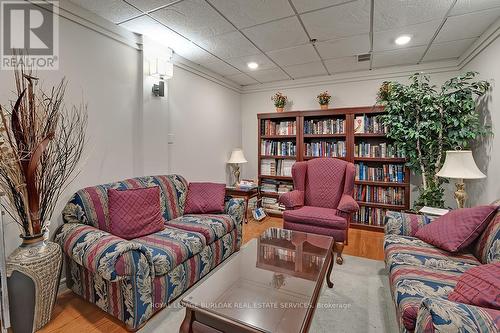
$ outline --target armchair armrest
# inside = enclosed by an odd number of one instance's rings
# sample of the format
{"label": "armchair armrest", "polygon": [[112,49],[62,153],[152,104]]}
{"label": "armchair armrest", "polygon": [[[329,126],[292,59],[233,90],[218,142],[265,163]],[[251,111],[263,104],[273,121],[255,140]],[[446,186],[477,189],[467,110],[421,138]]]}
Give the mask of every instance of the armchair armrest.
{"label": "armchair armrest", "polygon": [[294,190],[283,194],[279,197],[278,201],[285,206],[286,209],[293,209],[301,207],[304,205],[304,191]]}
{"label": "armchair armrest", "polygon": [[387,211],[385,217],[385,234],[393,234],[407,236],[415,236],[416,232],[422,227],[427,224],[433,221],[436,217],[431,216],[408,213],[391,211]]}
{"label": "armchair armrest", "polygon": [[352,196],[345,194],[343,194],[337,208],[338,210],[348,214],[354,213],[358,211],[359,210],[359,206]]}
{"label": "armchair armrest", "polygon": [[241,244],[242,236],[242,229],[245,212],[245,200],[241,198],[231,198],[225,201],[225,213],[231,216],[235,222],[238,233],[238,238],[237,240],[238,244],[238,248]]}
{"label": "armchair armrest", "polygon": [[69,258],[93,273],[97,273],[105,279],[112,282],[117,281],[129,276],[141,276],[144,278],[148,276],[154,276],[154,268],[150,251],[144,246],[138,243],[120,238],[89,225],[77,223],[64,223],[58,231],[55,237],[55,241],[60,244],[64,252]]}
{"label": "armchair armrest", "polygon": [[424,298],[418,311],[415,330],[415,333],[453,332],[476,332],[480,333],[493,332],[500,332],[500,310],[489,309],[461,303],[456,303],[448,300],[435,298]]}

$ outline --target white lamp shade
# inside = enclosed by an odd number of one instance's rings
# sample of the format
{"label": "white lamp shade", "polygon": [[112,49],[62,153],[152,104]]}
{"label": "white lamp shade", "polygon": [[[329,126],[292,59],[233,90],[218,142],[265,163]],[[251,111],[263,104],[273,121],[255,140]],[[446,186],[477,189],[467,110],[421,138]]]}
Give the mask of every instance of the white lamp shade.
{"label": "white lamp shade", "polygon": [[437,176],[445,178],[466,179],[476,179],[487,178],[479,169],[476,164],[472,155],[472,151],[468,150],[464,150],[462,151],[446,151],[446,156],[445,161],[442,167],[437,174]]}
{"label": "white lamp shade", "polygon": [[229,161],[226,163],[234,164],[243,163],[247,163],[247,161],[243,153],[242,149],[238,148],[234,149],[233,148]]}

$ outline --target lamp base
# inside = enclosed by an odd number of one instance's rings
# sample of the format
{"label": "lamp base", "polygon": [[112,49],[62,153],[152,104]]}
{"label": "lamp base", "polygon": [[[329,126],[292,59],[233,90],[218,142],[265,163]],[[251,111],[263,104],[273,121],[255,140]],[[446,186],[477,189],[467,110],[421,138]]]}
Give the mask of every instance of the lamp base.
{"label": "lamp base", "polygon": [[460,178],[455,185],[456,186],[456,190],[454,193],[454,197],[457,203],[458,209],[463,208],[465,207],[465,203],[467,199],[467,194],[465,190],[465,186],[464,182]]}
{"label": "lamp base", "polygon": [[240,166],[238,164],[234,164],[233,167],[234,181],[233,186],[236,187],[237,187],[240,182]]}

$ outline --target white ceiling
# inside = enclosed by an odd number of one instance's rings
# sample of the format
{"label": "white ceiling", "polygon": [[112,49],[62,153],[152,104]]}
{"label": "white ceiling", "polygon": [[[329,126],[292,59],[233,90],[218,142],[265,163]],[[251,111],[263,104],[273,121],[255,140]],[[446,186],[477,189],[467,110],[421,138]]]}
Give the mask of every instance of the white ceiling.
{"label": "white ceiling", "polygon": [[[500,0],[70,0],[119,25],[167,44],[178,54],[239,84],[246,85],[289,79],[317,76],[398,65],[408,65],[460,57],[488,27],[500,17]],[[397,46],[393,39],[402,34],[412,35],[412,41],[404,46]],[[372,52],[372,61],[358,63],[355,55]],[[249,61],[257,62],[260,68],[252,71],[246,66]],[[317,39],[314,44],[309,39]]]}

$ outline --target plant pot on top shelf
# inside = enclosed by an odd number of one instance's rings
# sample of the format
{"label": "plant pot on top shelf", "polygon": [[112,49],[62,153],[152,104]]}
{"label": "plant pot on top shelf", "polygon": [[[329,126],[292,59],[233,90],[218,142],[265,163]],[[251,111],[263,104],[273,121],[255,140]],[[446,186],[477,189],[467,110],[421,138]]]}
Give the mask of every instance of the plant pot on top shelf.
{"label": "plant pot on top shelf", "polygon": [[320,109],[323,110],[328,110],[329,106],[329,103],[331,99],[331,95],[327,92],[329,91],[324,91],[317,96],[317,100],[320,105]]}
{"label": "plant pot on top shelf", "polygon": [[283,112],[284,112],[284,107],[276,107],[276,112],[280,113]]}
{"label": "plant pot on top shelf", "polygon": [[329,106],[328,104],[320,104],[320,109],[323,110],[328,110]]}
{"label": "plant pot on top shelf", "polygon": [[287,96],[281,93],[282,92],[277,92],[276,94],[271,97],[271,99],[274,103],[277,112],[280,113],[284,111],[284,108],[287,102]]}

